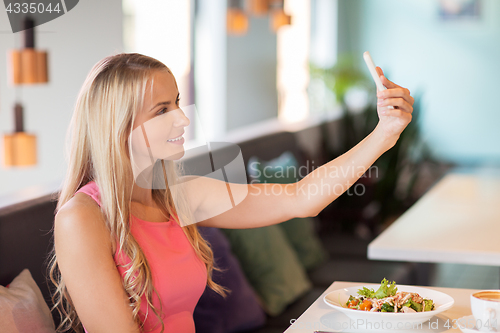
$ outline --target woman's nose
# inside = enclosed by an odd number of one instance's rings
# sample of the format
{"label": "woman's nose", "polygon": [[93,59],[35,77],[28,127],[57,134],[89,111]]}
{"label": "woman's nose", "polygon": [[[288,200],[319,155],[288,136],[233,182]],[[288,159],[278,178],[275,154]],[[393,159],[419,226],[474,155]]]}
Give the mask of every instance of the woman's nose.
{"label": "woman's nose", "polygon": [[183,108],[179,108],[176,117],[174,124],[175,127],[186,127],[190,124],[190,120],[187,118],[182,109]]}

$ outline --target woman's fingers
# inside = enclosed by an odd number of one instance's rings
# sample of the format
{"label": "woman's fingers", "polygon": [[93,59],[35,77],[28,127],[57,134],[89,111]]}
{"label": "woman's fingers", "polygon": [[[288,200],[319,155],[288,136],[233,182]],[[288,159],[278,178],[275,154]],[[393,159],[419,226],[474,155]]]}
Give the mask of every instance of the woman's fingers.
{"label": "woman's fingers", "polygon": [[378,73],[383,85],[387,88],[390,89],[396,88],[400,87],[400,86],[387,79],[384,75],[383,71],[380,67],[376,67],[377,73]]}
{"label": "woman's fingers", "polygon": [[377,96],[379,99],[396,98],[403,98],[408,104],[413,105],[414,103],[414,98],[410,95],[410,91],[408,89],[398,86],[397,87],[388,89],[386,90],[377,92]]}
{"label": "woman's fingers", "polygon": [[397,88],[389,89],[382,91],[377,92],[377,97],[379,100],[391,99],[395,99],[400,98],[404,100],[411,106],[414,104],[414,99],[410,94],[409,90],[405,88],[399,87]]}
{"label": "woman's fingers", "polygon": [[379,67],[377,65],[376,70],[379,76],[383,76],[384,74],[383,75],[383,70]]}
{"label": "woman's fingers", "polygon": [[400,86],[396,84],[389,80],[382,74],[380,77],[381,80],[383,85],[387,88],[389,89],[400,88],[401,88]]}
{"label": "woman's fingers", "polygon": [[377,105],[381,107],[392,106],[402,110],[411,114],[413,112],[413,108],[411,104],[407,102],[404,98],[388,98],[384,99],[379,99]]}
{"label": "woman's fingers", "polygon": [[400,109],[411,114],[413,110],[414,99],[411,95],[409,90],[396,84],[389,80],[384,76],[383,71],[380,67],[376,67],[377,72],[379,75],[383,85],[389,89],[382,91],[377,91],[378,103],[379,106],[387,106],[391,105],[398,109]]}
{"label": "woman's fingers", "polygon": [[404,119],[407,123],[411,122],[412,117],[411,113],[409,113],[400,109],[386,109],[380,112],[385,116],[390,116]]}

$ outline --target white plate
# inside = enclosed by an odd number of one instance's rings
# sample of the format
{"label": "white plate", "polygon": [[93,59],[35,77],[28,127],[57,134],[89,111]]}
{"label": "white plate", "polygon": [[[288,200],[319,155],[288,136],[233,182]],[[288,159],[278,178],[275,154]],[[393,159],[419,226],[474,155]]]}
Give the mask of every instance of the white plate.
{"label": "white plate", "polygon": [[431,311],[411,313],[397,313],[377,312],[363,311],[346,308],[343,307],[346,303],[350,295],[356,296],[358,290],[364,287],[376,290],[380,287],[380,284],[365,285],[341,289],[333,291],[324,296],[324,302],[328,305],[348,316],[351,320],[368,327],[372,327],[375,329],[408,329],[419,328],[418,324],[422,323],[429,320],[434,316],[452,307],[454,303],[454,299],[448,295],[431,289],[402,285],[397,285],[398,291],[412,292],[417,293],[424,298],[433,300],[435,304],[435,309]]}

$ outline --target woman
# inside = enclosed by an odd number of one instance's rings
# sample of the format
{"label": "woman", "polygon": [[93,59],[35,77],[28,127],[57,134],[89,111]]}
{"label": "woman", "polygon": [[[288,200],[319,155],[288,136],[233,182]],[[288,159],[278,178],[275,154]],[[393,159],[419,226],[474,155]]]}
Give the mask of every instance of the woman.
{"label": "woman", "polygon": [[[213,179],[201,177],[183,187],[185,205],[174,203],[174,192],[167,183],[175,172],[173,160],[184,154],[182,133],[189,122],[179,106],[179,94],[174,77],[166,66],[157,60],[138,54],[119,54],[104,59],[94,66],[81,89],[70,126],[69,167],[59,198],[54,230],[55,245],[51,265],[51,278],[57,287],[54,298],[63,318],[60,330],[71,326],[81,330],[80,322],[88,332],[194,332],[193,310],[206,285],[223,296],[227,290],[212,281],[211,275],[214,268],[212,251],[197,231],[198,226],[225,228],[253,228],[276,224],[294,217],[314,216],[351,186],[378,157],[393,146],[411,119],[413,100],[408,90],[388,81],[378,67],[383,84],[390,89],[377,93],[379,122],[373,132],[348,152],[312,172],[299,182],[292,184],[230,184],[234,196],[244,198],[238,205],[217,216],[209,212],[215,206],[220,212],[222,197],[227,194],[225,183]],[[147,157],[163,177],[164,188],[153,188],[138,184],[150,184],[157,173],[141,164]],[[133,134],[143,132],[147,146],[142,146]],[[307,191],[314,187],[335,189],[330,191]],[[281,186],[281,191],[269,191],[269,186]],[[148,126],[161,118],[161,127]]]}

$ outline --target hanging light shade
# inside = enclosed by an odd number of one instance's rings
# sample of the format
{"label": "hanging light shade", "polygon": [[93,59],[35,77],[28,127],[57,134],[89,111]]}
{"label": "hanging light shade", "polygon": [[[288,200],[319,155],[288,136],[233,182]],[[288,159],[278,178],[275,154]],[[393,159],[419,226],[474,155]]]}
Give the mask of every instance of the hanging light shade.
{"label": "hanging light shade", "polygon": [[252,15],[259,16],[263,16],[268,14],[269,8],[269,0],[250,0],[249,6],[250,12]]}
{"label": "hanging light shade", "polygon": [[14,108],[15,132],[11,134],[4,134],[4,166],[9,167],[32,166],[37,164],[36,135],[25,133],[23,126],[23,106],[17,102]]}
{"label": "hanging light shade", "polygon": [[24,48],[20,50],[12,50],[10,53],[11,75],[11,80],[14,85],[27,84],[44,83],[48,82],[47,56],[47,52],[38,50],[35,49],[34,21],[28,17],[23,21],[24,29]]}
{"label": "hanging light shade", "polygon": [[4,165],[7,167],[11,167],[32,166],[37,164],[36,143],[36,136],[34,135],[22,132],[23,133],[18,133],[8,134],[4,135]]}
{"label": "hanging light shade", "polygon": [[279,28],[285,25],[290,25],[291,23],[291,16],[285,13],[283,9],[277,9],[272,12],[271,22],[271,26],[274,32],[277,32]]}
{"label": "hanging light shade", "polygon": [[22,72],[21,67],[22,69],[21,61],[22,63],[21,56],[21,51],[17,50],[11,50],[9,55],[10,57],[9,61],[10,65],[12,82],[15,86],[16,85],[22,84],[23,80],[22,76]]}
{"label": "hanging light shade", "polygon": [[227,33],[234,35],[241,35],[245,34],[248,30],[249,25],[247,16],[242,9],[236,8],[228,8],[227,13]]}
{"label": "hanging light shade", "polygon": [[227,19],[227,30],[228,34],[235,35],[241,35],[245,34],[248,30],[249,22],[248,18],[244,10],[243,0],[228,0]]}
{"label": "hanging light shade", "polygon": [[47,83],[48,81],[48,68],[47,64],[48,60],[48,56],[46,51],[36,51],[36,73],[37,83]]}
{"label": "hanging light shade", "polygon": [[276,31],[281,27],[285,25],[290,25],[291,23],[291,16],[285,13],[284,8],[284,0],[270,0],[271,16],[270,22],[271,28],[274,32],[278,32]]}

